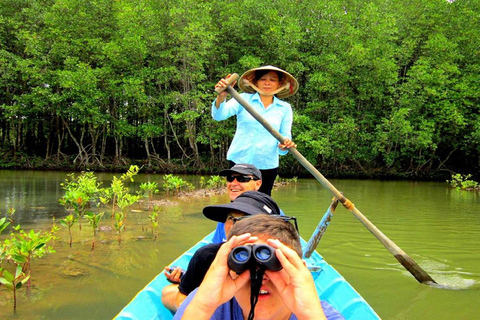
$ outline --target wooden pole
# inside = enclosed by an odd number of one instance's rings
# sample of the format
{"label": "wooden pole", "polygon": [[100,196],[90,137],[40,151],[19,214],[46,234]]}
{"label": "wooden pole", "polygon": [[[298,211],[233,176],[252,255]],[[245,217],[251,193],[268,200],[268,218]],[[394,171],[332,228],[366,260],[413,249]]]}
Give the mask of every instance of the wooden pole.
{"label": "wooden pole", "polygon": [[[336,199],[337,199],[381,242],[385,247],[420,283],[427,284],[434,284],[436,283],[430,275],[425,271],[409,256],[384,234],[360,212],[350,200],[349,200],[328,181],[298,150],[292,147],[288,149],[291,154],[326,188],[331,192]],[[274,128],[244,99],[237,92],[232,86],[228,85],[226,89],[218,88],[215,91],[219,93],[225,90],[237,101],[258,121],[262,124],[264,128],[272,134],[281,144],[286,139]],[[229,84],[233,83],[239,78],[238,74],[232,74],[227,80]]]}
{"label": "wooden pole", "polygon": [[329,224],[337,206],[339,201],[335,198],[333,198],[332,202],[320,221],[316,229],[309,240],[306,246],[303,254],[304,258],[309,258],[318,245]]}

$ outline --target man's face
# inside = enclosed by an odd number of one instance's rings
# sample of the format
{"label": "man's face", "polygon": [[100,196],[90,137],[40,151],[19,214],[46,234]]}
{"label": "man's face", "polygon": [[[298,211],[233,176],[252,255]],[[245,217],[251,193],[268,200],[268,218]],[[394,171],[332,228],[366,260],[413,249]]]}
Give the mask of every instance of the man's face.
{"label": "man's face", "polygon": [[235,218],[239,218],[240,217],[245,216],[245,214],[240,212],[235,211],[231,211],[227,216],[227,218],[224,224],[225,235],[226,234],[228,235],[229,232],[234,223],[233,219]]}
{"label": "man's face", "polygon": [[[291,312],[286,306],[281,298],[279,293],[274,285],[266,274],[264,274],[262,284],[255,309],[255,318],[262,319],[288,319]],[[251,286],[249,280],[243,287],[239,289],[235,295],[235,297],[241,308],[244,315],[248,318],[248,314],[250,310],[250,298]],[[260,238],[254,243],[267,244],[266,239]],[[285,272],[283,269],[277,272]]]}
{"label": "man's face", "polygon": [[260,186],[261,186],[262,182],[261,180],[254,180],[252,175],[244,175],[237,173],[232,173],[231,175],[232,179],[234,177],[248,177],[253,178],[247,182],[239,182],[236,178],[231,182],[227,182],[227,190],[230,200],[233,201],[241,194],[247,191],[254,191],[259,190]]}

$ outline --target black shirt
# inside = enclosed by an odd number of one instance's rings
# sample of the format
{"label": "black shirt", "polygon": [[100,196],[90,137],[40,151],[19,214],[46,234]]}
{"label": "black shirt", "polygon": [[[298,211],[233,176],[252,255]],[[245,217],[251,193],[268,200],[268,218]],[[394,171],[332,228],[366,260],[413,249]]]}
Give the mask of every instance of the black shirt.
{"label": "black shirt", "polygon": [[222,243],[213,243],[204,246],[197,250],[190,260],[188,267],[181,279],[180,284],[178,288],[182,294],[187,295],[198,287],[199,287],[205,276],[210,266],[215,258],[218,251]]}

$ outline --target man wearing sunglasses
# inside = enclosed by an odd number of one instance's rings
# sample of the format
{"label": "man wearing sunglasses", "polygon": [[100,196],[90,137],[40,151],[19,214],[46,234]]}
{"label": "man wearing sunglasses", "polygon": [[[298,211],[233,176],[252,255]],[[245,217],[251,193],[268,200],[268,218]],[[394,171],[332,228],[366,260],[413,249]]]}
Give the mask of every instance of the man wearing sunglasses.
{"label": "man wearing sunglasses", "polygon": [[[262,175],[260,170],[256,166],[249,164],[239,163],[228,169],[220,171],[219,175],[226,177],[227,183],[227,191],[230,201],[234,201],[238,196],[247,191],[258,191],[262,184]],[[184,271],[180,268],[172,268],[166,267],[164,273],[168,280],[173,283],[179,283]],[[225,227],[223,222],[218,222],[214,234],[212,241],[214,243],[223,243],[226,239]]]}
{"label": "man wearing sunglasses", "polygon": [[[224,232],[227,234],[237,218],[248,216],[263,214],[280,216],[280,209],[274,200],[269,196],[263,193],[256,191],[246,191],[240,195],[233,201],[227,204],[207,206],[203,210],[203,214],[210,219],[224,224]],[[162,291],[162,302],[166,308],[175,311],[188,294],[199,286],[203,279],[218,250],[223,242],[219,243],[212,243],[201,248],[195,253],[190,262],[186,271],[181,278],[179,285],[173,284],[165,287]]]}
{"label": "man wearing sunglasses", "polygon": [[227,190],[229,197],[231,201],[235,200],[239,195],[246,191],[259,190],[262,184],[262,177],[261,173],[259,169],[253,165],[240,163],[235,165],[229,169],[223,170],[218,174],[221,176],[225,176],[227,181]]}
{"label": "man wearing sunglasses", "polygon": [[[230,200],[233,201],[240,195],[247,191],[258,191],[262,184],[262,175],[260,171],[256,166],[249,164],[239,163],[228,169],[223,170],[218,174],[221,176],[225,176],[227,181],[227,190]],[[212,242],[215,243],[221,243],[227,240],[223,222],[218,222],[217,225]]]}

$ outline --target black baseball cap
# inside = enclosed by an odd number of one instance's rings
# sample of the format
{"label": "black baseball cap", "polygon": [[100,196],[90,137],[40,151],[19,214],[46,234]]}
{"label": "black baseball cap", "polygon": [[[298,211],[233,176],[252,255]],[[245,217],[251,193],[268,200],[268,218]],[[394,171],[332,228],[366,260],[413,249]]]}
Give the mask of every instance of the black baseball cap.
{"label": "black baseball cap", "polygon": [[220,171],[219,175],[222,176],[227,176],[233,174],[231,173],[236,173],[246,175],[251,175],[260,180],[262,179],[262,176],[260,170],[255,166],[251,164],[241,163],[237,164],[236,164],[231,168]]}
{"label": "black baseball cap", "polygon": [[265,214],[274,215],[280,215],[280,210],[277,204],[270,196],[258,191],[247,191],[238,196],[234,201],[227,204],[207,206],[203,210],[203,214],[209,219],[219,222],[225,222],[228,214],[234,211],[240,212],[249,215]]}

